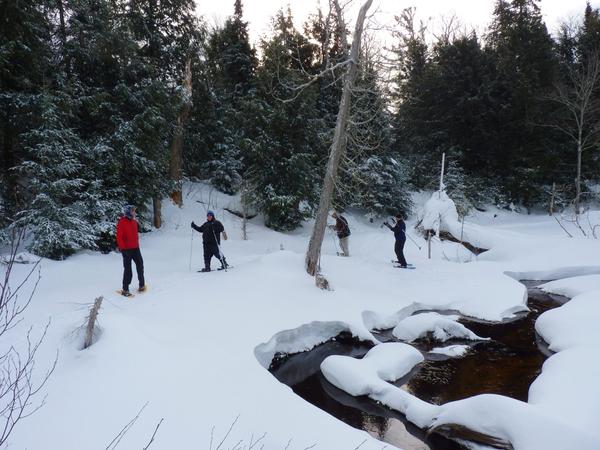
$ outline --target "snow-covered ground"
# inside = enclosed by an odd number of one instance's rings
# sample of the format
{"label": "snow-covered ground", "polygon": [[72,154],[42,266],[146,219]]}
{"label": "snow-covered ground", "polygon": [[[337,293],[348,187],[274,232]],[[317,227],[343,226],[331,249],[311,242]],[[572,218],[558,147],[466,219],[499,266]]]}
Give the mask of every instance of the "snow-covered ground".
{"label": "snow-covered ground", "polygon": [[[46,387],[46,406],[22,422],[11,437],[11,448],[76,450],[104,448],[148,401],[147,406],[118,448],[143,448],[160,419],[164,418],[152,449],[200,449],[216,447],[238,416],[224,447],[231,448],[241,440],[246,447],[265,433],[264,449],[303,449],[312,445],[323,450],[355,448],[366,440],[360,449],[381,449],[383,444],[348,426],[302,400],[265,370],[275,353],[305,351],[345,330],[376,343],[369,329],[394,327],[417,310],[453,310],[485,320],[501,320],[525,309],[526,290],[516,279],[554,279],[600,273],[600,242],[581,238],[569,239],[552,218],[495,211],[467,219],[463,230],[489,250],[477,258],[468,256],[458,244],[433,242],[433,258],[428,261],[425,242],[410,229],[421,250],[409,240],[406,245],[407,260],[417,266],[416,271],[392,268],[393,234],[357,215],[347,214],[351,227],[350,258],[337,258],[334,237],[327,234],[321,265],[334,290],[320,291],[302,267],[311,224],[287,235],[266,229],[258,217],[250,222],[247,241],[241,240],[240,219],[223,210],[236,200],[223,195],[209,195],[203,186],[189,186],[183,209],[166,205],[163,228],[140,237],[150,291],[129,300],[116,295],[122,274],[121,255],[84,252],[61,262],[42,261],[42,280],[23,321],[0,344],[22,346],[26,329],[32,324],[39,333],[50,318],[51,323],[36,364],[40,371],[52,363],[58,349],[58,364]],[[480,396],[434,409],[412,398],[390,399],[391,406],[409,409],[415,422],[424,425],[461,422],[484,433],[511,440],[516,449],[600,449],[600,431],[594,425],[600,415],[599,353],[600,287],[591,277],[581,277],[546,289],[577,297],[565,305],[542,315],[535,327],[557,353],[546,361],[542,374],[531,387],[529,404],[498,396]],[[200,236],[191,233],[190,222],[204,220],[208,199],[231,237],[222,247],[234,269],[227,272],[196,273],[203,266]],[[419,361],[401,345],[380,353],[409,358],[405,363],[378,368],[384,358],[375,356],[354,372],[391,380]],[[82,352],[78,328],[86,318],[88,305],[100,294],[106,298],[99,316],[103,332],[93,346]],[[16,265],[15,281],[29,266]],[[192,245],[192,271],[189,264]]]}

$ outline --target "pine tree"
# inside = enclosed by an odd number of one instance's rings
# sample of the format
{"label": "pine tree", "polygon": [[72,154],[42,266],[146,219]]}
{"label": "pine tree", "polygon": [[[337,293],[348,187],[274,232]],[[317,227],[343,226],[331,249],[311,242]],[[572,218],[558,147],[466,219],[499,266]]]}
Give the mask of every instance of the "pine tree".
{"label": "pine tree", "polygon": [[33,113],[39,106],[41,93],[51,79],[52,67],[51,39],[52,27],[46,14],[48,5],[43,2],[21,1],[23,2],[4,1],[0,6],[0,203],[4,212],[0,215],[0,227],[7,225],[23,205],[22,199],[23,195],[17,175],[13,169],[21,163],[24,157],[23,135],[31,130],[31,118]]}
{"label": "pine tree", "polygon": [[374,217],[402,212],[408,214],[411,208],[407,171],[392,146],[391,119],[387,100],[389,97],[383,89],[384,83],[377,71],[380,56],[371,41],[363,46],[361,61],[353,95],[351,111],[351,120],[348,127],[348,141],[345,161],[342,165],[342,170],[339,181],[337,207],[348,205],[363,209],[369,217]]}
{"label": "pine tree", "polygon": [[211,183],[220,190],[227,193],[236,193],[242,180],[245,142],[252,134],[252,126],[245,120],[246,106],[253,102],[256,95],[255,74],[257,63],[255,51],[250,45],[247,24],[243,19],[242,0],[235,0],[233,16],[229,17],[222,28],[215,30],[208,39],[206,51],[208,75],[210,86],[214,93],[213,107],[218,118],[218,133],[206,168],[210,175]]}
{"label": "pine tree", "polygon": [[495,59],[495,74],[491,94],[497,123],[500,131],[490,143],[489,150],[493,171],[502,178],[512,201],[521,201],[526,205],[534,203],[540,196],[539,186],[543,184],[544,173],[536,168],[545,159],[546,148],[551,148],[552,144],[546,131],[538,125],[545,122],[542,98],[552,90],[557,67],[552,40],[543,21],[537,0],[497,0],[491,30],[487,38],[487,48]]}
{"label": "pine tree", "polygon": [[428,173],[427,168],[431,160],[436,159],[436,149],[429,145],[429,134],[421,132],[426,127],[431,114],[430,103],[424,101],[424,97],[428,92],[428,81],[430,54],[425,39],[425,28],[422,24],[416,23],[416,8],[407,8],[396,18],[398,31],[394,35],[397,43],[393,50],[395,54],[396,65],[395,90],[391,93],[396,112],[392,120],[393,138],[393,147],[401,153],[401,159],[414,168],[411,172],[411,184],[417,188],[423,188],[426,184],[424,177]]}
{"label": "pine tree", "polygon": [[83,169],[80,155],[86,152],[85,145],[79,138],[74,131],[66,126],[67,112],[63,111],[64,105],[60,104],[69,98],[58,98],[49,93],[44,93],[40,107],[36,114],[39,123],[37,127],[23,136],[26,153],[25,161],[19,166],[19,172],[27,181],[29,207],[19,213],[16,225],[26,226],[32,234],[29,249],[38,255],[56,259],[62,259],[80,249],[92,249],[96,247],[96,237],[90,224],[85,220],[86,208],[85,202],[87,182],[81,176]]}
{"label": "pine tree", "polygon": [[248,179],[255,196],[255,206],[265,214],[267,226],[279,230],[288,230],[296,228],[304,218],[309,216],[316,200],[315,187],[318,183],[314,149],[320,144],[319,131],[324,126],[317,113],[316,103],[318,93],[314,86],[297,96],[293,88],[306,81],[305,71],[314,71],[314,58],[316,47],[294,28],[289,9],[287,14],[280,10],[274,21],[274,34],[270,39],[262,42],[263,60],[257,74],[258,91],[254,109],[261,113],[254,116],[259,126],[249,152]]}

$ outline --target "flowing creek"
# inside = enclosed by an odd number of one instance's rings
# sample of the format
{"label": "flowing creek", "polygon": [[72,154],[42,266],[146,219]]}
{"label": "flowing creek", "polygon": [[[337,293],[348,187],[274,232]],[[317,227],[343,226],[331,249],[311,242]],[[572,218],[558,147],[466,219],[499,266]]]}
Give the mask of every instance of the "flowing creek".
{"label": "flowing creek", "polygon": [[[479,336],[492,338],[490,340],[476,343],[454,340],[440,344],[424,338],[411,344],[423,352],[425,360],[410,373],[394,383],[421,399],[434,404],[441,404],[485,393],[494,393],[526,401],[529,387],[540,373],[543,362],[550,354],[542,340],[535,334],[534,323],[540,314],[564,303],[567,298],[546,294],[534,287],[542,282],[522,282],[528,287],[528,305],[531,311],[508,321],[497,323],[484,322],[465,317],[459,321]],[[450,450],[466,448],[437,434],[428,435],[405,419],[403,415],[377,403],[366,397],[353,397],[330,384],[320,372],[320,363],[329,355],[344,355],[362,358],[371,347],[371,343],[359,342],[343,334],[335,339],[318,346],[310,351],[291,355],[277,355],[271,364],[270,371],[279,381],[291,387],[297,395],[349,425],[367,432],[378,439],[406,450]],[[447,346],[453,344],[467,344],[472,347],[467,354],[457,358],[428,352],[434,347]],[[395,341],[390,329],[372,332],[382,342]]]}

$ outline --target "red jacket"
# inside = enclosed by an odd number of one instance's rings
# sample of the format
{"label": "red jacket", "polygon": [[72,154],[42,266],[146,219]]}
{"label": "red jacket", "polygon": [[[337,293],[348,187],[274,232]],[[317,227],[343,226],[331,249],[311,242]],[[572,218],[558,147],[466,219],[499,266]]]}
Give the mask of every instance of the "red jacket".
{"label": "red jacket", "polygon": [[139,248],[138,229],[138,224],[136,220],[128,218],[124,216],[119,219],[117,226],[117,245],[120,251]]}

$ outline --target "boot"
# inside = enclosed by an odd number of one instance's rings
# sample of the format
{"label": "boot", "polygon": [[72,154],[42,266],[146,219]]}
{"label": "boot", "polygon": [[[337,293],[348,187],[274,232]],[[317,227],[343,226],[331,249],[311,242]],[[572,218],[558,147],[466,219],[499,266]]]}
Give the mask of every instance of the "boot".
{"label": "boot", "polygon": [[201,268],[201,272],[210,272],[211,270],[211,268],[210,267],[206,267],[202,269]]}

